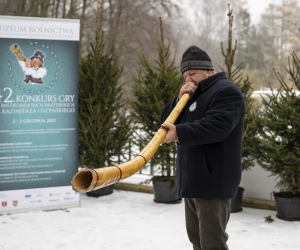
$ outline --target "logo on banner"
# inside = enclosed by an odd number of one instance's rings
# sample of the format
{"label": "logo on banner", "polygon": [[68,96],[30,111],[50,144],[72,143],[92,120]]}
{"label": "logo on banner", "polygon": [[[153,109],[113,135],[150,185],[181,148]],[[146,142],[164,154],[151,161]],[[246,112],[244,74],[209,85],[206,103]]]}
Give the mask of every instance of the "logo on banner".
{"label": "logo on banner", "polygon": [[42,197],[44,195],[42,194],[38,194],[37,197]]}
{"label": "logo on banner", "polygon": [[57,193],[57,194],[50,193],[49,196],[51,197],[52,196],[56,196],[61,195],[61,193]]}
{"label": "logo on banner", "polygon": [[52,199],[54,200],[49,200],[49,202],[55,202],[61,200],[59,199]]}
{"label": "logo on banner", "polygon": [[31,195],[25,195],[26,200],[27,199],[30,199],[31,197]]}
{"label": "logo on banner", "polygon": [[197,105],[197,102],[195,102],[189,107],[189,111],[192,112],[196,109]]}
{"label": "logo on banner", "polygon": [[70,195],[70,192],[66,192],[66,195]]}
{"label": "logo on banner", "polygon": [[2,207],[6,207],[7,205],[7,201],[2,201]]}
{"label": "logo on banner", "polygon": [[40,50],[36,50],[33,55],[29,59],[25,58],[18,44],[13,44],[10,48],[13,53],[17,56],[21,70],[23,71],[25,75],[25,79],[22,81],[26,83],[26,84],[30,83],[31,84],[44,84],[43,79],[46,75],[47,74],[47,70],[43,67],[45,54],[41,51]]}
{"label": "logo on banner", "polygon": [[16,200],[17,201],[13,201],[13,206],[17,206],[18,205],[18,201]]}
{"label": "logo on banner", "polygon": [[65,197],[64,200],[73,200],[75,198],[73,197]]}
{"label": "logo on banner", "polygon": [[[34,94],[39,94],[52,88],[55,82],[57,82],[59,75],[60,66],[58,61],[58,57],[51,47],[46,44],[38,42],[30,42],[27,46],[22,45],[22,47],[18,44],[11,44],[10,49],[15,56],[18,62],[19,66],[18,68],[13,68],[11,61],[8,62],[9,74],[10,77],[16,87],[22,90],[26,93]],[[45,82],[43,78],[47,75],[47,70],[45,67],[45,59],[46,57],[50,59],[47,63],[47,67],[52,65],[49,65],[49,61],[53,61],[55,69],[55,74],[49,82]],[[31,56],[28,58],[25,57],[22,51],[23,48],[24,51],[28,49],[28,45],[32,48],[31,51]],[[20,79],[16,79],[15,74],[20,71],[24,71],[24,77]],[[33,89],[37,86],[43,87],[39,89]],[[54,57],[54,60],[50,57]]]}

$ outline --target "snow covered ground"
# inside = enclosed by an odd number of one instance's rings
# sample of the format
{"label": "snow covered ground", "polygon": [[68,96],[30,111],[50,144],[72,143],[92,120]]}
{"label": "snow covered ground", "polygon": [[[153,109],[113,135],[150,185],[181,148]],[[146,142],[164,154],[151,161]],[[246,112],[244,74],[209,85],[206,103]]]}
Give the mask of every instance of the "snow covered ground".
{"label": "snow covered ground", "polygon": [[[184,216],[184,203],[170,205],[153,203],[153,194],[138,193],[118,190],[114,190],[114,194],[97,198],[91,198],[81,195],[81,207],[63,211],[56,211],[44,212],[40,211],[0,216],[0,250],[78,250],[179,250],[192,249],[186,234]],[[230,237],[228,243],[230,250],[295,250],[300,249],[300,222],[288,222],[277,219],[275,211],[244,208],[243,212],[231,215],[227,230]],[[264,217],[271,215],[274,220],[273,224],[266,223]]]}

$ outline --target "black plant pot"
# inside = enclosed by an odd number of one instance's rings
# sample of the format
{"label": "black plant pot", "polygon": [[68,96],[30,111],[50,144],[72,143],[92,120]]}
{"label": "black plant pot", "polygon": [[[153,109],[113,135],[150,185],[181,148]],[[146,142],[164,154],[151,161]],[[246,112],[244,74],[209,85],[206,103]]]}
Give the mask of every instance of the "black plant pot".
{"label": "black plant pot", "polygon": [[89,197],[98,197],[111,194],[112,192],[113,194],[113,191],[114,185],[110,185],[108,186],[107,186],[103,188],[96,190],[88,192],[85,194]]}
{"label": "black plant pot", "polygon": [[242,200],[244,189],[245,188],[239,187],[235,197],[232,199],[231,200],[231,213],[234,213],[242,211],[242,206],[241,208],[242,202]]}
{"label": "black plant pot", "polygon": [[292,193],[283,192],[279,192],[274,194],[276,205],[277,215],[276,213],[277,218],[288,221],[300,221],[300,195],[298,195],[298,197],[293,199],[292,194]]}
{"label": "black plant pot", "polygon": [[172,192],[172,187],[173,189],[174,182],[164,181],[153,181],[153,187],[154,197],[154,201],[160,203],[175,203],[180,200],[179,199],[177,195],[177,191]]}

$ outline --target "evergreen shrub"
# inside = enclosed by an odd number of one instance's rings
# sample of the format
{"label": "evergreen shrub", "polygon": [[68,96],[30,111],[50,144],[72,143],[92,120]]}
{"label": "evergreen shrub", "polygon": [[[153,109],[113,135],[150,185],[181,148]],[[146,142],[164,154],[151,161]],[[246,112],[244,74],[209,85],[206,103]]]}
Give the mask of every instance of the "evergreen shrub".
{"label": "evergreen shrub", "polygon": [[[185,81],[180,72],[179,67],[174,66],[176,51],[172,60],[170,58],[170,39],[167,47],[165,44],[163,33],[162,21],[160,17],[160,29],[157,28],[157,43],[156,48],[158,59],[153,63],[149,60],[146,59],[143,53],[139,60],[139,67],[137,76],[132,75],[133,79],[132,89],[133,99],[129,102],[133,110],[132,115],[138,125],[137,129],[141,131],[141,133],[136,135],[135,144],[141,148],[145,147],[155,134],[161,125],[160,120],[161,113],[165,105],[178,95],[180,89],[183,82]],[[156,171],[152,174],[156,175],[149,180],[166,180],[176,182],[175,174],[176,162],[176,151],[177,151],[175,143],[169,143],[160,146],[150,162]]]}
{"label": "evergreen shrub", "polygon": [[300,62],[295,52],[293,52],[291,61],[289,57],[289,64],[285,69],[291,80],[291,87],[283,78],[279,72],[273,71],[281,85],[279,91],[274,91],[270,85],[273,94],[268,94],[267,98],[263,98],[262,104],[263,108],[259,111],[259,115],[254,124],[256,132],[255,139],[252,143],[252,152],[260,166],[267,171],[271,172],[271,176],[276,176],[279,180],[276,186],[282,188],[292,196],[300,198],[300,100],[299,96],[300,90]]}
{"label": "evergreen shrub", "polygon": [[252,145],[251,143],[255,134],[255,129],[253,126],[254,121],[257,115],[257,109],[253,105],[254,99],[251,98],[252,90],[251,83],[248,76],[245,78],[242,77],[242,68],[243,62],[234,67],[234,59],[237,46],[237,40],[235,40],[235,44],[233,47],[232,40],[232,36],[233,32],[232,29],[233,23],[232,8],[230,11],[230,5],[228,5],[229,9],[228,15],[229,21],[228,43],[228,47],[225,54],[223,46],[223,42],[221,42],[221,50],[222,54],[225,59],[226,70],[220,66],[219,66],[221,70],[225,72],[228,80],[236,84],[240,89],[244,97],[246,108],[245,107],[244,123],[242,141],[242,171],[246,171],[255,165],[255,160],[251,152]]}
{"label": "evergreen shrub", "polygon": [[126,108],[123,93],[124,84],[120,83],[120,79],[122,74],[124,65],[119,65],[119,57],[115,52],[113,40],[109,49],[105,51],[103,32],[99,40],[96,29],[96,40],[94,44],[90,43],[87,56],[81,59],[79,67],[79,112],[78,116],[79,124],[79,162],[81,167],[89,167],[100,168],[116,164],[118,156],[122,155],[125,157],[124,152],[130,136],[131,130],[130,126],[131,122],[130,118],[126,116]]}

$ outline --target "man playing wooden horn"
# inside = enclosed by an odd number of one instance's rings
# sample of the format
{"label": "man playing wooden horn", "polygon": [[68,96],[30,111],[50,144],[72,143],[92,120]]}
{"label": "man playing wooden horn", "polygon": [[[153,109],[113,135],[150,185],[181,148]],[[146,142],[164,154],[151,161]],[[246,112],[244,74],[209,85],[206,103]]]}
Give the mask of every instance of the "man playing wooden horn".
{"label": "man playing wooden horn", "polygon": [[184,93],[189,93],[191,97],[175,123],[175,125],[166,123],[161,126],[169,131],[162,143],[170,143],[176,140],[178,145],[176,166],[177,192],[179,197],[185,198],[185,213],[187,234],[195,250],[221,250],[228,249],[227,243],[228,235],[225,231],[230,215],[230,199],[235,197],[241,178],[242,139],[245,104],[243,96],[239,88],[227,79],[225,72],[214,73],[214,67],[210,58],[207,53],[196,46],[190,46],[183,55],[180,67],[181,72],[187,81],[180,90],[179,95],[167,104],[161,113],[161,122],[163,123]]}
{"label": "man playing wooden horn", "polygon": [[43,84],[42,78],[46,75],[47,71],[43,66],[44,58],[45,55],[40,51],[36,51],[34,55],[30,58],[31,61],[26,60],[24,62],[20,56],[18,56],[19,62],[20,65],[25,74],[26,78],[25,77],[24,81],[27,85],[30,81],[30,83],[34,83]]}

